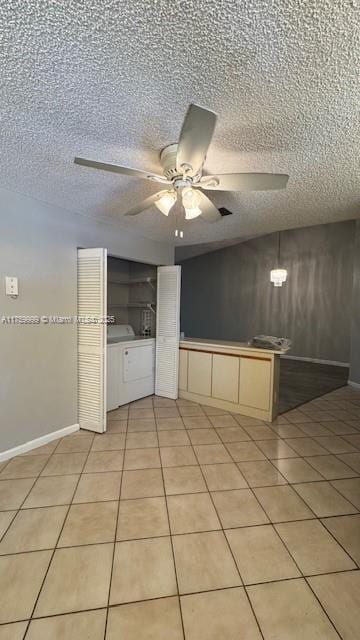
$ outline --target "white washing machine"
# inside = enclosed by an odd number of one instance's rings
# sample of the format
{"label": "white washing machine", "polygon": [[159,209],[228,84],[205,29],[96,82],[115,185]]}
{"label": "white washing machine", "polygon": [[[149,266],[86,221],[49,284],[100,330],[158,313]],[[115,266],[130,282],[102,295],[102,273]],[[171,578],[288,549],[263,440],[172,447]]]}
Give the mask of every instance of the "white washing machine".
{"label": "white washing machine", "polygon": [[155,338],[136,336],[131,325],[112,325],[107,328],[107,412],[120,406],[141,398],[154,394],[155,386]]}

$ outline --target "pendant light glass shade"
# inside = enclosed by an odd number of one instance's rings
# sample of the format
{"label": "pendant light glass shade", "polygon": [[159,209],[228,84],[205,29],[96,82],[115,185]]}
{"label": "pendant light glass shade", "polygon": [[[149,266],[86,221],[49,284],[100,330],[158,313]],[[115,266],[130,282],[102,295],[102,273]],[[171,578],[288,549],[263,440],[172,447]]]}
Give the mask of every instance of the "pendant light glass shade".
{"label": "pendant light glass shade", "polygon": [[276,287],[282,287],[283,283],[286,282],[287,276],[287,269],[279,268],[280,262],[280,232],[278,232],[278,245],[277,268],[270,270],[270,280],[274,285]]}
{"label": "pendant light glass shade", "polygon": [[270,273],[270,280],[274,285],[276,287],[281,287],[284,282],[286,281],[287,277],[287,270],[285,269],[272,269]]}

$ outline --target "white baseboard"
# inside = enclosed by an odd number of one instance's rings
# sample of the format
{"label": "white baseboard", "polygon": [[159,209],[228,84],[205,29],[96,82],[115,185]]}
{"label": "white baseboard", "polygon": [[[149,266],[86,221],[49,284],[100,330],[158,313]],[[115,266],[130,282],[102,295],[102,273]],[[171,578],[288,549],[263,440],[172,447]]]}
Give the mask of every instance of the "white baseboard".
{"label": "white baseboard", "polygon": [[321,364],[331,365],[349,368],[350,364],[345,362],[328,360],[304,357],[289,355],[281,355],[281,358],[300,361],[316,363]]}
{"label": "white baseboard", "polygon": [[73,424],[32,440],[8,450],[0,452],[0,462],[7,460],[14,457],[25,453],[31,450],[39,447],[52,441],[63,437],[79,430],[79,424]]}
{"label": "white baseboard", "polygon": [[348,380],[348,385],[350,385],[352,387],[356,389],[360,389],[360,383],[355,382],[350,380]]}

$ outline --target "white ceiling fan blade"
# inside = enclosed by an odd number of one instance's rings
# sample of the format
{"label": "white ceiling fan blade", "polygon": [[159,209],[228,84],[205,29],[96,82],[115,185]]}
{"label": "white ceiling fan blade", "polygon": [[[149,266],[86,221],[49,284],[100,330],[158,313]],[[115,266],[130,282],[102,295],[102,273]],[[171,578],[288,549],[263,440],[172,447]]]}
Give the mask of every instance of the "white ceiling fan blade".
{"label": "white ceiling fan blade", "polygon": [[208,176],[203,176],[199,182],[192,186],[198,186],[206,190],[231,191],[252,191],[277,190],[286,188],[289,176],[285,174],[257,173],[235,173],[233,174],[220,174]]}
{"label": "white ceiling fan blade", "polygon": [[202,212],[201,217],[206,221],[211,223],[216,222],[222,218],[222,217],[219,211],[209,198],[202,192],[198,191],[197,193],[200,197],[199,203],[198,205]]}
{"label": "white ceiling fan blade", "polygon": [[158,175],[151,172],[147,172],[140,170],[113,164],[105,163],[78,157],[74,157],[74,163],[80,165],[124,175],[134,176],[139,178],[146,179],[168,184],[169,181],[163,176]]}
{"label": "white ceiling fan blade", "polygon": [[168,193],[168,191],[164,190],[151,195],[147,198],[141,202],[136,206],[129,210],[123,215],[127,216],[134,216],[139,214],[150,207],[155,204],[155,202]]}
{"label": "white ceiling fan blade", "polygon": [[191,103],[189,107],[182,126],[177,152],[177,158],[176,160],[177,170],[181,173],[184,167],[191,166],[191,170],[188,171],[188,175],[193,176],[197,174],[205,162],[206,154],[214,132],[217,116],[214,112]]}

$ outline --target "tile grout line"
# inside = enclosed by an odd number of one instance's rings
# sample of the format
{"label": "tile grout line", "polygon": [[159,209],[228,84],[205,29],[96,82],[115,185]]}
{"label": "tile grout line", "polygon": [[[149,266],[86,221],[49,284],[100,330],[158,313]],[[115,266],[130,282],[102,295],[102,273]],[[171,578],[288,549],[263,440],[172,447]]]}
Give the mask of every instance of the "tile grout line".
{"label": "tile grout line", "polygon": [[335,631],[339,636],[342,640],[343,637],[338,630],[323,604],[312,587],[307,577],[304,577],[305,582],[313,595],[324,613],[327,618],[330,622]]}
{"label": "tile grout line", "polygon": [[[66,506],[77,506],[91,504],[99,504],[112,502],[116,502],[118,499],[93,500],[95,499],[78,502],[74,502],[72,498],[72,502],[66,502],[53,505],[47,505],[27,507],[20,509],[9,509],[1,511],[0,513],[8,513],[15,511],[14,519],[20,510],[22,512]],[[211,490],[212,493],[223,492],[242,491],[246,490],[263,489],[286,487],[293,487],[298,484],[316,484],[329,481],[310,481],[299,483],[288,483],[272,485],[260,485],[226,489],[217,489]],[[314,515],[315,518],[323,519],[353,516],[359,515],[360,511],[355,505],[353,505],[356,512],[352,511],[327,515]],[[190,495],[205,493],[205,491],[193,491],[170,493],[166,494],[169,496]],[[174,467],[165,467],[165,469],[194,468],[202,467],[200,465],[182,465]],[[159,471],[161,467],[145,468],[126,470],[128,471],[142,471],[155,470]],[[288,522],[301,522],[310,518],[297,518],[293,520],[279,521],[279,523]],[[125,502],[145,499],[141,497],[132,497],[130,498],[121,498]],[[154,498],[163,497],[163,494],[152,496],[144,496]],[[352,504],[346,497],[341,494],[339,495]],[[122,473],[121,471],[117,471],[112,473]],[[348,478],[351,480],[360,478]],[[300,494],[299,497],[304,501]],[[310,510],[312,509],[305,503]]]}
{"label": "tile grout line", "polygon": [[[299,455],[288,457],[275,458],[264,455],[264,458],[255,458],[239,460],[237,461],[232,456],[232,461],[236,464],[250,462],[262,462],[267,461],[271,462],[285,460],[303,460],[310,463],[310,458],[327,458],[332,456],[349,468],[351,475],[332,478],[322,477],[327,481],[352,479],[360,476],[360,472],[353,469],[347,464],[343,460],[339,459],[339,455],[350,455],[352,454],[334,454],[329,451],[324,454],[309,455],[303,456]],[[158,447],[155,446],[149,447],[124,448],[103,450],[93,450],[78,452],[64,453],[55,455],[67,456],[73,453],[77,454],[111,453],[122,451],[136,451],[145,449],[148,450],[170,448],[175,448],[189,446],[189,444],[184,445],[169,445]],[[62,473],[58,473],[42,475],[42,470],[39,475],[20,476],[9,478],[0,478],[0,482],[11,481],[30,479],[49,478],[73,475],[78,475],[80,471],[74,471]],[[213,446],[217,444],[222,444],[227,449],[226,445],[233,444],[237,444],[246,443],[243,441],[234,441],[230,443],[220,442],[222,443],[197,444],[192,446]],[[109,469],[104,471],[81,471],[84,475],[96,473],[110,473]],[[216,464],[226,464],[226,462],[219,462],[215,463],[203,463],[203,465]],[[323,474],[311,465],[321,476]],[[360,454],[360,450],[352,453]],[[46,466],[50,459],[51,455],[45,465]],[[162,430],[160,433],[164,433]]]}
{"label": "tile grout line", "polygon": [[[176,564],[172,533],[171,528],[167,497],[165,481],[163,469],[162,462],[160,454],[160,444],[159,439],[158,430],[156,430],[159,449],[160,465],[164,494],[164,500],[166,508],[168,522],[169,532],[169,536],[172,553],[173,564],[176,582],[177,593],[177,597],[179,609],[181,623],[183,638],[185,640],[185,629],[184,624],[183,613],[181,603],[179,584],[177,568]],[[156,424],[157,427],[157,421]]]}
{"label": "tile grout line", "polygon": [[[121,473],[118,499],[117,512],[115,526],[114,538],[112,559],[110,576],[108,594],[106,610],[106,614],[104,632],[104,640],[106,639],[108,623],[110,600],[112,583],[114,567],[116,548],[117,540],[117,532],[120,514],[121,494],[124,475],[125,449],[124,447],[124,452],[122,460],[122,469]],[[125,446],[126,444],[128,429],[128,423],[129,419],[127,419],[126,429],[125,434]]]}
{"label": "tile grout line", "polygon": [[[330,481],[323,481],[328,483],[337,494],[346,501],[355,509],[356,513],[347,512],[348,513],[342,514],[337,514],[340,515],[355,515],[359,513],[359,509],[348,499],[339,492],[336,488],[332,486]],[[298,485],[303,484],[311,484],[311,482],[307,482],[309,483],[295,483],[292,485],[294,489],[298,495],[305,503],[308,507],[309,509],[315,513],[308,504],[305,499],[304,499],[296,488]],[[323,516],[315,514],[317,518],[326,517],[332,517],[331,515],[327,516]],[[318,484],[321,481],[317,481]]]}
{"label": "tile grout line", "polygon": [[[223,536],[234,563],[234,565],[239,576],[240,582],[240,586],[246,587],[245,586],[241,576],[240,571],[236,562],[233,552],[231,548],[223,527],[222,523],[211,493],[205,476],[202,470],[199,460],[197,456],[193,444],[192,446],[194,455],[197,461],[206,487],[212,504],[220,525]],[[263,640],[265,640],[260,624],[252,604],[245,588],[244,587],[244,592],[246,595],[248,603],[252,612],[260,634]]]}
{"label": "tile grout line", "polygon": [[[355,569],[351,569],[351,570],[355,570],[360,569],[360,562],[357,562],[350,554],[339,540],[337,540],[335,536],[330,529],[327,528],[325,523],[322,521],[324,520],[332,518],[332,516],[331,516],[327,518],[320,518],[322,517],[317,518],[317,519],[334,541],[334,542],[342,548],[345,553],[355,565]],[[350,514],[346,516],[345,517],[347,517],[353,515],[355,516],[360,514]],[[336,516],[339,517],[343,517],[345,516]]]}
{"label": "tile grout line", "polygon": [[22,507],[24,503],[27,499],[33,488],[38,478],[34,478],[34,481],[31,486],[28,492],[24,498],[20,505],[17,509],[10,509],[2,511],[0,511],[0,513],[6,513],[10,511],[15,511],[15,513],[9,524],[6,529],[0,537],[0,542],[3,540],[8,531],[15,519],[18,514],[22,509]]}
{"label": "tile grout line", "polygon": [[[311,574],[302,576],[288,578],[284,578],[277,580],[262,581],[253,583],[243,584],[237,586],[221,587],[214,589],[205,589],[201,591],[190,591],[183,594],[183,596],[203,594],[204,593],[212,593],[215,591],[225,591],[240,588],[245,590],[248,587],[264,586],[270,584],[274,584],[282,582],[290,582],[296,580],[303,580],[307,581],[308,578],[319,577],[341,574],[342,573],[358,573],[358,569],[351,569],[347,570],[339,570],[331,572],[318,574]],[[80,613],[84,613],[92,611],[99,611],[106,610],[106,606],[96,607],[88,609],[78,609],[70,611],[50,614],[32,618],[34,621],[65,616]],[[170,597],[177,597],[165,595],[149,598],[145,600],[130,600],[117,605],[117,603],[109,605],[109,609],[115,608],[128,605],[167,599]],[[20,622],[28,622],[28,618],[25,618],[13,621],[0,623],[0,628],[9,625],[16,624]],[[184,535],[182,534],[176,534],[175,537],[178,535]]]}
{"label": "tile grout line", "polygon": [[[69,505],[59,532],[55,546],[52,551],[52,553],[46,570],[42,581],[36,598],[27,624],[23,640],[25,640],[29,630],[32,619],[43,588],[51,565],[56,552],[58,543],[60,539],[66,521],[71,507],[71,502]],[[89,451],[86,456],[83,463],[82,470],[83,470],[87,461],[90,451]],[[81,475],[81,471],[74,490],[74,495],[79,483]],[[51,458],[53,454],[49,457]]]}
{"label": "tile grout line", "polygon": [[[259,524],[250,524],[226,528],[220,527],[216,529],[204,529],[200,531],[194,531],[171,534],[173,537],[180,536],[184,537],[192,535],[195,533],[209,533],[221,531],[233,531],[250,528],[256,528],[266,526],[271,526],[275,528],[278,525],[317,521],[326,526],[321,521],[327,518],[321,518],[315,517],[315,518],[299,520],[283,521],[274,522],[270,521]],[[55,547],[56,550],[95,546],[112,544],[108,540],[101,542],[88,542],[83,544],[69,545],[61,547]],[[325,526],[327,532],[333,537],[335,542],[341,547],[354,563],[356,567],[351,569],[347,569],[325,572],[329,574],[347,571],[357,571],[360,566],[350,555],[342,545]],[[36,553],[40,551],[52,551],[54,547],[48,547],[39,549],[14,552],[3,554],[0,557],[5,557],[19,555],[24,555],[30,553]],[[131,538],[121,540],[117,542],[130,542],[136,540],[149,540],[159,538],[169,537],[169,534],[162,534],[160,535],[146,536],[139,538]],[[319,574],[306,574],[312,577],[324,574]],[[344,517],[346,517],[360,515],[358,514],[350,514]],[[340,518],[345,516],[332,516],[327,519],[336,517]],[[179,494],[182,495],[195,495],[193,494]],[[208,495],[204,491],[202,495]],[[165,496],[155,496],[163,498]],[[145,498],[138,498],[142,500]],[[144,499],[153,499],[151,498]]]}
{"label": "tile grout line", "polygon": [[[23,505],[29,496],[36,483],[39,478],[41,473],[45,467],[52,454],[51,453],[48,459],[44,464],[44,465],[39,473],[39,475],[33,478],[30,478],[34,480],[28,492],[25,496],[19,507],[15,509],[15,513],[9,524],[3,533],[0,537],[0,544],[9,530],[15,519],[22,509]],[[12,509],[8,510],[5,511],[5,512],[12,511]],[[29,478],[18,478],[21,479],[31,479]],[[0,510],[0,512],[4,512],[3,511]]]}

